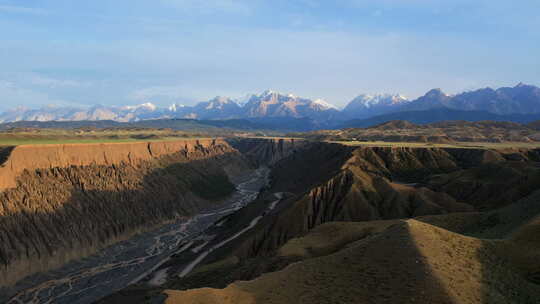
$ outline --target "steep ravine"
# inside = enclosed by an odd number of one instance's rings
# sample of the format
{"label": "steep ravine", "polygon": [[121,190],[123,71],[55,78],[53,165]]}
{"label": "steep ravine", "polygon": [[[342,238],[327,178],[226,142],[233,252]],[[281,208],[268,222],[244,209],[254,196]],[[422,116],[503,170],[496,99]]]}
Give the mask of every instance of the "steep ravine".
{"label": "steep ravine", "polygon": [[0,286],[9,286],[25,276],[60,266],[70,260],[86,256],[107,245],[172,219],[191,216],[215,204],[232,192],[235,188],[228,178],[250,170],[246,160],[239,152],[222,140],[185,140],[174,142],[74,145],[19,146],[13,150],[0,170],[1,189],[0,198]]}
{"label": "steep ravine", "polygon": [[311,146],[311,143],[307,141],[299,139],[276,139],[254,138],[249,139],[239,138],[233,138],[226,140],[229,144],[240,152],[254,164],[257,166],[264,165],[266,166],[273,165],[283,159],[297,153],[307,146]]}

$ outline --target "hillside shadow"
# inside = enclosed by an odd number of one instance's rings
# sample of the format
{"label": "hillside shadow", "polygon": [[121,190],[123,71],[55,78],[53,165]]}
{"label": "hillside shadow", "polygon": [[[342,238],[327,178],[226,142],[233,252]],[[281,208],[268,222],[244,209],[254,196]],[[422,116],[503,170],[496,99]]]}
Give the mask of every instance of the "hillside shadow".
{"label": "hillside shadow", "polygon": [[0,167],[3,167],[5,163],[9,158],[9,157],[14,149],[15,149],[15,146],[0,146]]}
{"label": "hillside shadow", "polygon": [[190,290],[183,292],[171,291],[167,292],[170,296],[168,303],[222,303],[226,304],[243,303],[388,303],[459,303],[450,295],[436,276],[415,242],[405,222],[404,221],[389,228],[382,234],[353,242],[336,253],[292,264],[280,271],[265,274],[252,281],[235,283],[222,290],[218,289],[208,289]]}
{"label": "hillside shadow", "polygon": [[[510,232],[527,223],[538,211],[540,206],[536,201],[533,208],[531,200],[524,199],[520,202],[503,209],[486,213],[469,213],[445,215],[438,218],[432,217],[426,217],[417,220],[437,227],[425,228],[425,234],[433,239],[431,247],[420,234],[419,247],[431,260],[436,274],[450,294],[461,303],[537,303],[540,298],[540,286],[531,279],[529,275],[540,269],[540,240],[538,236],[538,231],[525,233],[528,237],[532,237],[536,241],[520,244],[507,237]],[[434,251],[437,247],[439,252]]]}
{"label": "hillside shadow", "polygon": [[[506,250],[517,243],[506,244],[501,241],[472,238],[415,220],[404,220],[378,235],[354,242],[336,253],[290,265],[281,271],[264,274],[253,281],[236,283],[223,290],[203,290],[213,296],[209,297],[196,291],[175,294],[179,303],[193,303],[194,295],[201,296],[202,301],[196,303],[236,303],[225,300],[230,298],[248,303],[291,303],[293,298],[295,303],[379,303],[521,303],[527,304],[537,303],[540,298],[540,287],[534,279],[535,271],[528,277],[513,265]],[[538,259],[529,255],[526,265],[532,270],[539,268]],[[469,221],[465,221],[463,226],[456,226],[455,231],[463,231]],[[535,230],[525,233],[538,241],[538,236],[533,235]],[[527,247],[513,248],[518,255]],[[472,213],[473,218],[478,220],[478,213]],[[440,224],[450,224],[443,220]]]}
{"label": "hillside shadow", "polygon": [[235,190],[235,186],[230,182],[225,167],[241,165],[237,152],[228,152],[215,157],[193,160],[188,160],[188,154],[181,152],[134,166],[125,163],[109,166],[94,165],[82,167],[40,169],[33,172],[25,171],[18,179],[18,187],[0,193],[0,262],[2,269],[0,273],[0,285],[8,286],[30,274],[56,268],[71,260],[81,258],[117,241],[124,239],[135,233],[145,231],[167,221],[193,215],[217,206]]}
{"label": "hillside shadow", "polygon": [[233,286],[241,289],[240,297],[247,295],[256,299],[250,303],[287,303],[287,300],[296,299],[295,303],[345,303],[518,303],[528,304],[537,303],[540,298],[539,289],[522,279],[497,252],[496,244],[476,239],[471,239],[431,226],[410,220],[393,226],[380,235],[355,243],[335,254],[294,264],[280,272],[268,274],[248,283],[238,283]]}
{"label": "hillside shadow", "polygon": [[482,275],[483,279],[482,294],[485,303],[498,303],[502,297],[508,302],[519,303],[537,303],[540,298],[540,281],[537,276],[540,272],[540,191],[537,190],[530,195],[521,199],[509,206],[487,213],[473,226],[467,229],[466,233],[482,239],[484,244],[477,252],[477,258],[482,264]]}

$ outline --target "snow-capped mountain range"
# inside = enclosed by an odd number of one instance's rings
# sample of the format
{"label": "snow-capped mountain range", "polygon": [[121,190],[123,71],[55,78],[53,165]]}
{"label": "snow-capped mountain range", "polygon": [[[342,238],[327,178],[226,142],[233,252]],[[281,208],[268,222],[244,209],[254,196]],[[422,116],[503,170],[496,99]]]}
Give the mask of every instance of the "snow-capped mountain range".
{"label": "snow-capped mountain range", "polygon": [[343,111],[345,116],[351,119],[360,119],[383,114],[399,109],[402,106],[411,101],[401,94],[378,94],[372,95],[362,94],[355,98],[345,107]]}
{"label": "snow-capped mountain range", "polygon": [[282,117],[303,118],[307,117],[319,121],[326,121],[335,119],[339,111],[337,107],[321,99],[314,100],[303,98],[290,94],[284,94],[268,90],[260,94],[251,94],[240,99],[218,96],[208,101],[201,102],[193,106],[188,106],[177,103],[165,108],[160,108],[151,103],[131,106],[105,106],[97,105],[86,109],[65,107],[47,106],[39,109],[17,108],[0,114],[0,122],[29,121],[45,121],[110,120],[122,122],[127,122],[151,119],[180,118],[217,120],[217,119],[260,118],[275,118]]}
{"label": "snow-capped mountain range", "polygon": [[343,110],[321,99],[314,100],[268,90],[260,94],[251,94],[238,99],[218,96],[208,101],[201,102],[193,106],[174,104],[167,108],[160,108],[150,102],[133,106],[103,106],[99,105],[88,108],[78,108],[49,106],[39,109],[17,108],[0,114],[0,122],[29,121],[53,121],[110,120],[128,122],[152,119],[183,118],[216,120],[223,119],[294,118],[308,118],[315,122],[323,124],[342,120],[359,119],[396,112],[421,111],[442,108],[465,111],[483,111],[499,115],[540,113],[540,88],[520,83],[516,86],[496,89],[486,88],[454,95],[447,95],[439,89],[434,89],[413,101],[399,94],[387,94],[359,95],[347,104]]}

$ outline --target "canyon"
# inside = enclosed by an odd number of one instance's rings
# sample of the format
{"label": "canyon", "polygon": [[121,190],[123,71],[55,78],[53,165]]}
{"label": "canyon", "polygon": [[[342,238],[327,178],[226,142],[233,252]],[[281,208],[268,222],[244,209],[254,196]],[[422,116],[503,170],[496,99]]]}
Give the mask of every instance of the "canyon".
{"label": "canyon", "polygon": [[[254,164],[222,139],[191,139],[168,142],[43,145],[31,145],[1,148],[2,161],[0,172],[1,207],[0,218],[0,261],[2,266],[0,286],[9,291],[14,283],[27,276],[57,268],[71,261],[87,257],[110,245],[174,221],[187,221],[205,210],[226,213],[228,207],[246,199],[236,194],[235,185],[255,172]],[[283,153],[287,153],[280,142],[266,141],[267,146],[276,146]]]}
{"label": "canyon", "polygon": [[[189,244],[186,250],[174,256],[158,273],[167,278],[154,285],[140,282],[97,303],[145,302],[150,299],[160,303],[334,303],[338,298],[340,303],[378,303],[382,302],[453,303],[536,303],[540,290],[538,279],[540,243],[531,233],[538,230],[540,174],[538,149],[487,149],[384,147],[356,147],[320,142],[308,142],[296,153],[281,159],[271,166],[270,185],[262,191],[257,200],[206,230],[203,235],[212,237],[195,244]],[[245,143],[238,151],[248,154],[260,150]],[[256,225],[252,227],[249,221],[260,216]],[[232,241],[228,238],[239,232],[243,234]],[[196,259],[196,266],[185,270]]]}
{"label": "canyon", "polygon": [[[383,284],[398,285],[390,277],[374,275],[386,269],[389,274],[408,267],[411,284],[407,290],[380,291],[381,300],[387,297],[396,300],[424,286],[427,293],[443,299],[446,294],[435,287],[423,285],[428,276],[420,276],[423,268],[410,263],[413,258],[431,267],[461,245],[468,253],[462,258],[482,268],[488,262],[476,260],[475,250],[491,248],[488,255],[510,260],[512,267],[499,270],[515,278],[510,288],[519,289],[519,299],[534,299],[539,292],[536,283],[538,244],[530,231],[535,231],[540,179],[540,150],[523,148],[488,149],[484,148],[378,147],[355,146],[293,139],[232,138],[228,139],[189,139],[169,142],[22,146],[0,148],[0,166],[2,207],[0,215],[0,250],[2,295],[12,303],[77,303],[196,303],[286,303],[295,298],[324,303],[330,300],[315,290],[325,290],[349,304],[363,298],[364,287],[375,277]],[[392,265],[378,264],[377,251],[385,260],[395,259],[392,252],[406,245],[409,250]],[[356,264],[373,269],[373,276],[356,268],[346,269],[337,264],[352,260]],[[445,271],[430,273],[454,292]],[[527,248],[526,254],[507,249],[514,244]],[[511,291],[500,296],[505,300],[518,299]],[[344,280],[343,290],[330,283],[335,279]],[[358,282],[354,293],[349,289],[348,279]],[[505,239],[495,246],[484,239]],[[478,303],[479,294],[466,295]],[[294,279],[283,286],[287,275]],[[430,297],[418,297],[421,304]],[[494,283],[502,278],[497,272]],[[416,250],[412,243],[425,249]]]}

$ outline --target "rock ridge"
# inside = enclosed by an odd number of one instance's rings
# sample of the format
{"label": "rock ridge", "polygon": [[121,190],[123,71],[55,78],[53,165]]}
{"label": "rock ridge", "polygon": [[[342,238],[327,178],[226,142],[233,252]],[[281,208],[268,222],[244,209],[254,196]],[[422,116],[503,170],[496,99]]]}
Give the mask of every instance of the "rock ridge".
{"label": "rock ridge", "polygon": [[203,150],[211,147],[223,150],[223,146],[229,146],[223,139],[188,139],[176,141],[150,142],[118,143],[76,144],[28,145],[9,147],[0,150],[0,162],[2,159],[1,155],[6,154],[5,160],[0,168],[0,190],[16,187],[16,179],[25,170],[30,170],[53,168],[65,168],[73,166],[104,165],[118,165],[122,163],[136,165],[148,160],[180,152],[189,154],[197,150]]}

